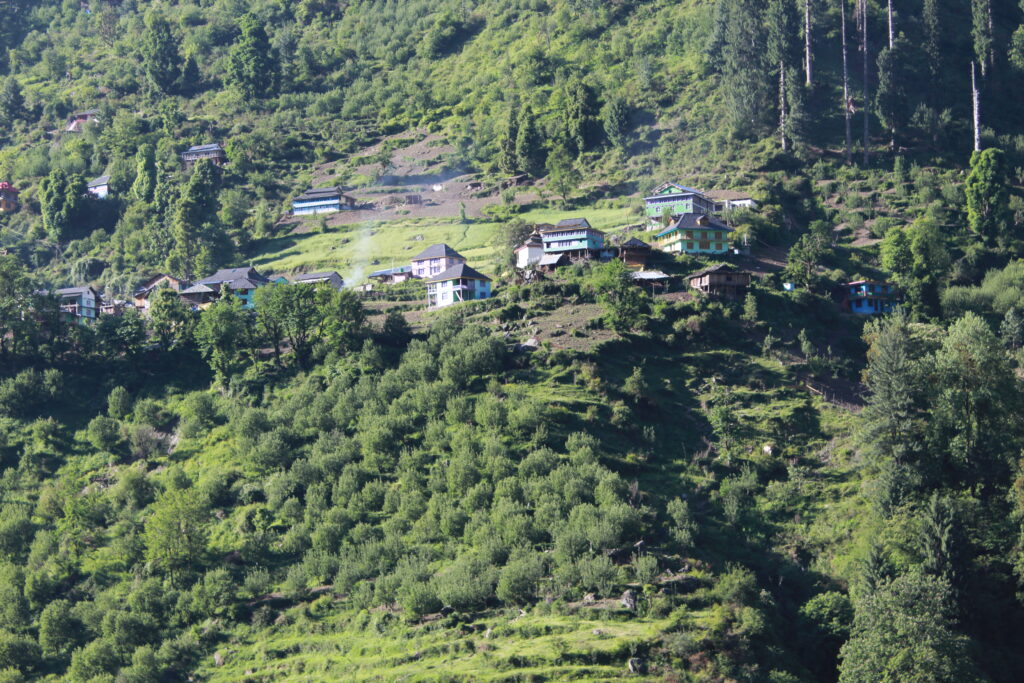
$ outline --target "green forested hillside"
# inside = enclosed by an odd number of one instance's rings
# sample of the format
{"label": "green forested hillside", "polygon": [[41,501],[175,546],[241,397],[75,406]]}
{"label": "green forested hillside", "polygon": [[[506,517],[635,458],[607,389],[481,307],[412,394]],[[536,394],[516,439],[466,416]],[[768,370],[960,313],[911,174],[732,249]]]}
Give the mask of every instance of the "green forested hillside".
{"label": "green forested hillside", "polygon": [[[18,190],[19,208],[0,214],[0,681],[664,680],[683,681],[1019,681],[1024,671],[1017,635],[1024,623],[1021,489],[1024,169],[1024,8],[1010,0],[820,2],[795,0],[348,2],[260,0],[0,2],[0,179]],[[511,268],[510,251],[534,225],[582,215],[617,241],[644,233],[642,197],[664,181],[751,193],[760,207],[730,215],[740,253],[722,258],[758,273],[750,293],[738,302],[637,288],[619,262],[566,266],[542,281],[523,285]],[[221,267],[253,265],[267,274],[339,270],[350,285],[444,241],[494,278],[495,298],[424,312],[417,286],[378,289],[377,298],[301,285],[260,288],[253,313],[231,296],[195,313],[167,288],[152,296],[152,309],[73,325],[45,289],[86,284],[121,300],[158,272],[194,278]],[[843,311],[840,284],[870,277],[895,283],[903,305],[874,321]],[[363,208],[326,217],[289,217],[290,200],[311,186],[343,185]],[[191,144],[222,142],[230,163],[184,169],[179,155]],[[677,278],[718,261],[656,252],[651,265]],[[86,182],[109,175],[110,198],[87,196]],[[91,121],[69,132],[69,115],[91,110]],[[422,204],[390,200],[417,192]],[[502,187],[521,172],[530,184]]]}

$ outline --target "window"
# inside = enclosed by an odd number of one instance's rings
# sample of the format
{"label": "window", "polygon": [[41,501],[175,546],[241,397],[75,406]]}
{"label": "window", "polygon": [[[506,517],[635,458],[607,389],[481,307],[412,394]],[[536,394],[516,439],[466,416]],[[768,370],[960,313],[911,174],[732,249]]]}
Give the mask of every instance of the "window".
{"label": "window", "polygon": [[693,250],[694,247],[694,243],[692,242],[687,242],[686,245],[686,249],[689,250]]}

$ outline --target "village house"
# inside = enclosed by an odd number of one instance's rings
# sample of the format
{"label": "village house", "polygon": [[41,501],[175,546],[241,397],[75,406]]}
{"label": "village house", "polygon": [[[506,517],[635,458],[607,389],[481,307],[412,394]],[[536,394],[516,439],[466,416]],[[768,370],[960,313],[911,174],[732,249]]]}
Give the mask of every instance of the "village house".
{"label": "village house", "polygon": [[645,268],[652,251],[652,246],[636,238],[632,238],[618,246],[618,254],[621,261],[628,267],[641,269]]}
{"label": "village house", "polygon": [[87,192],[91,195],[99,199],[103,199],[109,196],[110,175],[105,175],[94,179],[87,184]]}
{"label": "village house", "polygon": [[400,266],[371,272],[367,277],[382,285],[395,284],[407,281],[413,277],[413,269],[411,265]]}
{"label": "village house", "polygon": [[527,239],[525,242],[514,250],[516,261],[516,268],[523,269],[537,265],[540,261],[544,254],[544,244],[540,232],[535,230]]}
{"label": "village house", "polygon": [[668,291],[671,283],[671,276],[661,271],[655,270],[650,271],[643,270],[630,273],[630,278],[634,284],[644,287],[650,287],[652,296],[659,290],[663,292]]}
{"label": "village house", "polygon": [[462,262],[427,280],[427,308],[436,308],[448,306],[459,302],[491,298],[491,279],[475,270]]}
{"label": "village house", "polygon": [[176,292],[180,292],[186,288],[187,283],[183,280],[167,274],[159,274],[154,276],[138,287],[133,294],[133,305],[138,309],[142,311],[148,311],[150,306],[150,297],[154,293],[161,287],[167,287]]}
{"label": "village house", "polygon": [[686,213],[677,217],[669,227],[655,235],[660,248],[668,253],[720,254],[729,251],[731,228],[717,218],[704,214]]}
{"label": "village house", "polygon": [[742,209],[754,210],[758,208],[758,203],[746,192],[731,190],[711,190],[706,192],[706,196],[714,202],[714,213],[727,214],[735,210]]}
{"label": "village house", "polygon": [[85,324],[96,320],[99,314],[102,298],[96,290],[89,286],[57,289],[54,293],[60,300],[60,309],[63,316],[68,322],[76,322],[80,324]]}
{"label": "village house", "polygon": [[874,315],[891,312],[894,308],[897,299],[894,286],[890,283],[870,280],[860,280],[843,284],[843,298],[846,308],[853,313],[861,315]]}
{"label": "village house", "polygon": [[645,211],[650,225],[649,229],[654,229],[665,216],[674,217],[687,213],[710,214],[715,211],[715,203],[699,190],[674,183],[665,183],[654,190],[651,196],[645,197]]}
{"label": "village house", "polygon": [[689,286],[712,298],[736,299],[741,298],[746,292],[750,285],[752,277],[751,273],[739,270],[728,264],[717,264],[687,276]]}
{"label": "village house", "polygon": [[103,298],[100,307],[100,313],[104,316],[119,316],[123,315],[125,310],[128,306],[128,302],[120,299],[109,299]]}
{"label": "village house", "polygon": [[565,254],[570,260],[600,258],[601,254],[605,247],[604,238],[604,233],[591,227],[585,217],[561,220],[557,225],[540,230],[545,254]]}
{"label": "village house", "polygon": [[223,146],[219,143],[211,143],[202,145],[192,146],[181,155],[185,169],[190,171],[196,163],[203,159],[208,159],[218,167],[224,166],[228,160]]}
{"label": "village house", "polygon": [[293,284],[306,284],[317,285],[323,283],[327,283],[333,289],[340,290],[344,288],[345,284],[343,278],[335,271],[329,271],[327,272],[308,273],[296,275],[292,280]]}
{"label": "village house", "polygon": [[333,187],[315,188],[307,190],[292,201],[292,212],[294,216],[328,213],[354,209],[357,201],[352,197],[344,194],[341,187]]}
{"label": "village house", "polygon": [[100,113],[98,109],[91,109],[72,113],[68,117],[65,132],[81,132],[86,124],[97,119]]}
{"label": "village house", "polygon": [[253,297],[255,290],[270,283],[270,280],[251,267],[237,268],[221,269],[211,276],[200,280],[187,289],[181,291],[181,297],[195,308],[203,309],[219,297],[223,286],[227,287],[231,293],[242,301],[242,307],[247,310],[254,309]]}
{"label": "village house", "polygon": [[18,199],[19,191],[14,186],[7,182],[0,182],[0,213],[4,213],[16,211],[19,207],[19,203]]}
{"label": "village house", "polygon": [[429,278],[447,271],[457,265],[466,263],[466,259],[460,254],[446,244],[432,244],[411,260],[412,276],[419,278]]}

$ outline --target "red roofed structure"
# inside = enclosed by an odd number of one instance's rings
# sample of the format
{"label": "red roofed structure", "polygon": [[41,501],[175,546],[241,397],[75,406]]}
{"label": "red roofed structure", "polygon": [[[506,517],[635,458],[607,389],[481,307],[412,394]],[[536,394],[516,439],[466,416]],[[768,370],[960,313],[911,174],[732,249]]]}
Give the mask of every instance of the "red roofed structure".
{"label": "red roofed structure", "polygon": [[19,191],[9,183],[5,181],[0,183],[0,212],[11,212],[17,210],[19,206],[18,199]]}

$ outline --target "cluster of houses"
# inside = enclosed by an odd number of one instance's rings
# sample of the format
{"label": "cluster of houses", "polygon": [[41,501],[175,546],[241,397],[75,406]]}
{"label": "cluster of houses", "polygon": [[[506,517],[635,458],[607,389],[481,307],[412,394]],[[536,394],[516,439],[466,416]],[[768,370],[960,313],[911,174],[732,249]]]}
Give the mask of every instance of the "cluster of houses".
{"label": "cluster of houses", "polygon": [[[488,299],[492,296],[492,279],[469,266],[466,258],[444,243],[431,245],[411,259],[410,264],[376,271],[369,274],[368,278],[378,284],[397,284],[413,279],[423,280],[426,285],[428,308],[440,308],[464,301]],[[362,291],[372,291],[372,284],[362,286]]]}

